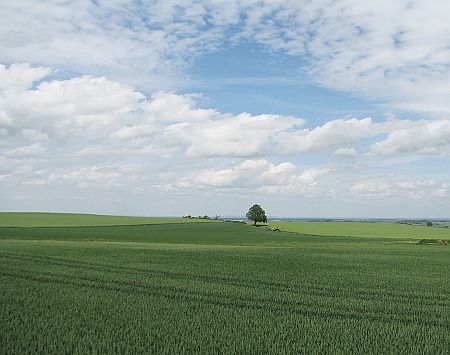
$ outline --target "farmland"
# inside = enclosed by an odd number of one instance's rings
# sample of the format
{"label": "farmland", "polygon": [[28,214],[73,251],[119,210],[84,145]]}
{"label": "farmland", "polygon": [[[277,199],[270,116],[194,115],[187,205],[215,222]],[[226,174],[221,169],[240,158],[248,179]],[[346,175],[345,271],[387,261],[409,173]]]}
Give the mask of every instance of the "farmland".
{"label": "farmland", "polygon": [[419,245],[405,241],[402,235],[364,235],[359,238],[339,232],[323,236],[271,231],[235,223],[202,222],[168,223],[163,219],[140,225],[123,225],[117,218],[115,225],[83,225],[83,216],[78,216],[78,225],[56,226],[49,217],[51,227],[41,220],[38,228],[24,226],[30,224],[24,216],[19,227],[8,227],[5,221],[0,229],[0,315],[2,330],[0,334],[0,353],[199,353],[414,353],[447,354],[450,340],[449,308],[450,302],[450,247],[437,245]]}
{"label": "farmland", "polygon": [[433,227],[410,225],[394,223],[358,222],[321,222],[307,221],[303,222],[293,221],[275,221],[270,223],[271,226],[276,227],[282,230],[287,231],[311,235],[330,236],[342,236],[365,237],[405,239],[412,239],[414,240],[427,238],[432,239],[450,239],[450,229],[441,227]]}
{"label": "farmland", "polygon": [[99,215],[93,214],[48,213],[32,213],[0,212],[0,227],[61,227],[84,226],[100,226],[123,225],[138,225],[147,224],[178,223],[203,222],[206,220],[198,219],[174,218],[160,217],[146,217],[124,216]]}

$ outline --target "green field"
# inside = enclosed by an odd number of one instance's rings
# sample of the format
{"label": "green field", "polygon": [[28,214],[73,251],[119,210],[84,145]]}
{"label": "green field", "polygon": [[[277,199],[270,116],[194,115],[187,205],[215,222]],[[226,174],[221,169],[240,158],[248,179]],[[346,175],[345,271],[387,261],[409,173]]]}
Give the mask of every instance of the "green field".
{"label": "green field", "polygon": [[150,224],[173,223],[206,222],[206,220],[198,219],[192,219],[164,217],[146,217],[118,216],[87,214],[53,213],[38,213],[4,212],[0,212],[0,227],[57,227],[80,226],[99,226],[122,225],[135,225]]}
{"label": "green field", "polygon": [[146,353],[169,354],[194,353],[255,354],[290,353],[294,354],[341,353],[448,354],[450,339],[450,247],[439,245],[419,245],[391,236],[364,238],[341,236],[314,236],[272,231],[239,223],[170,223],[120,226],[26,227],[0,227],[0,354],[47,353]]}
{"label": "green field", "polygon": [[276,227],[282,230],[287,231],[311,235],[330,236],[374,237],[377,238],[411,239],[415,240],[426,239],[450,239],[450,229],[439,227],[432,227],[391,223],[359,222],[325,222],[295,221],[291,222],[285,221],[275,221],[268,224],[271,226]]}

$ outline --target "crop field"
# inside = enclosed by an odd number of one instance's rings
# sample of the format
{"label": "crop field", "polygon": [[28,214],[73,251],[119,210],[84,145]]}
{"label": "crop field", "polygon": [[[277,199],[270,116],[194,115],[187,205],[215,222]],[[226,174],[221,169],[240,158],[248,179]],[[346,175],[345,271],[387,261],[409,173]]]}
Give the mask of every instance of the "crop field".
{"label": "crop field", "polygon": [[144,217],[122,216],[101,215],[89,214],[50,213],[31,213],[0,212],[0,227],[56,227],[79,226],[100,226],[123,225],[159,224],[168,223],[177,223],[204,222],[207,220],[199,219],[173,218],[163,217]]}
{"label": "crop field", "polygon": [[295,354],[342,353],[448,354],[450,339],[450,247],[441,245],[419,245],[391,236],[360,238],[344,236],[315,236],[281,232],[227,222],[187,223],[104,226],[42,227],[0,227],[0,354],[46,353],[155,353],[159,354],[212,353],[291,353]]}
{"label": "crop field", "polygon": [[412,225],[389,223],[363,222],[325,222],[295,221],[291,222],[287,221],[276,221],[268,223],[272,226],[287,231],[311,235],[330,236],[342,236],[365,237],[405,239],[419,240],[422,239],[450,239],[450,229],[441,227],[432,227]]}

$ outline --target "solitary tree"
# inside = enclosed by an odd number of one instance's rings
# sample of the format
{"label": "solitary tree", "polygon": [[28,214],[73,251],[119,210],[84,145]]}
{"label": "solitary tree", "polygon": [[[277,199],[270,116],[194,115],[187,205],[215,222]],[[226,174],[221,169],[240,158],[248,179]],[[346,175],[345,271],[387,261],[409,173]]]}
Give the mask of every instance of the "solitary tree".
{"label": "solitary tree", "polygon": [[261,222],[265,223],[267,222],[267,218],[265,212],[261,207],[260,205],[256,204],[251,207],[250,208],[246,215],[246,217],[250,220],[254,222],[255,226],[257,222]]}

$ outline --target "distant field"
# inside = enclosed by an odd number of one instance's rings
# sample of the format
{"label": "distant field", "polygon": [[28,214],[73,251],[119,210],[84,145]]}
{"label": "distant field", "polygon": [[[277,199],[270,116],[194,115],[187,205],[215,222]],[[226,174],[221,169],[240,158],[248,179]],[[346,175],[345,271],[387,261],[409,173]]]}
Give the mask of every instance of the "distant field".
{"label": "distant field", "polygon": [[0,227],[0,354],[132,353],[179,354],[191,353],[262,354],[288,353],[299,354],[447,354],[450,341],[450,247],[439,245],[417,245],[393,238],[364,238],[304,235],[270,230],[234,223],[192,223],[183,223],[107,226],[41,227]]}
{"label": "distant field", "polygon": [[269,222],[269,226],[277,227],[282,230],[287,231],[311,235],[330,236],[372,237],[379,238],[414,239],[412,240],[423,239],[450,239],[450,229],[437,227],[418,226],[401,224],[389,223],[361,222],[301,222],[297,221],[293,222],[279,221]]}
{"label": "distant field", "polygon": [[118,216],[86,214],[52,213],[30,213],[0,212],[0,227],[57,227],[80,226],[97,226],[120,225],[158,224],[165,223],[181,223],[204,222],[206,220],[196,219],[175,218],[165,217],[144,217]]}

